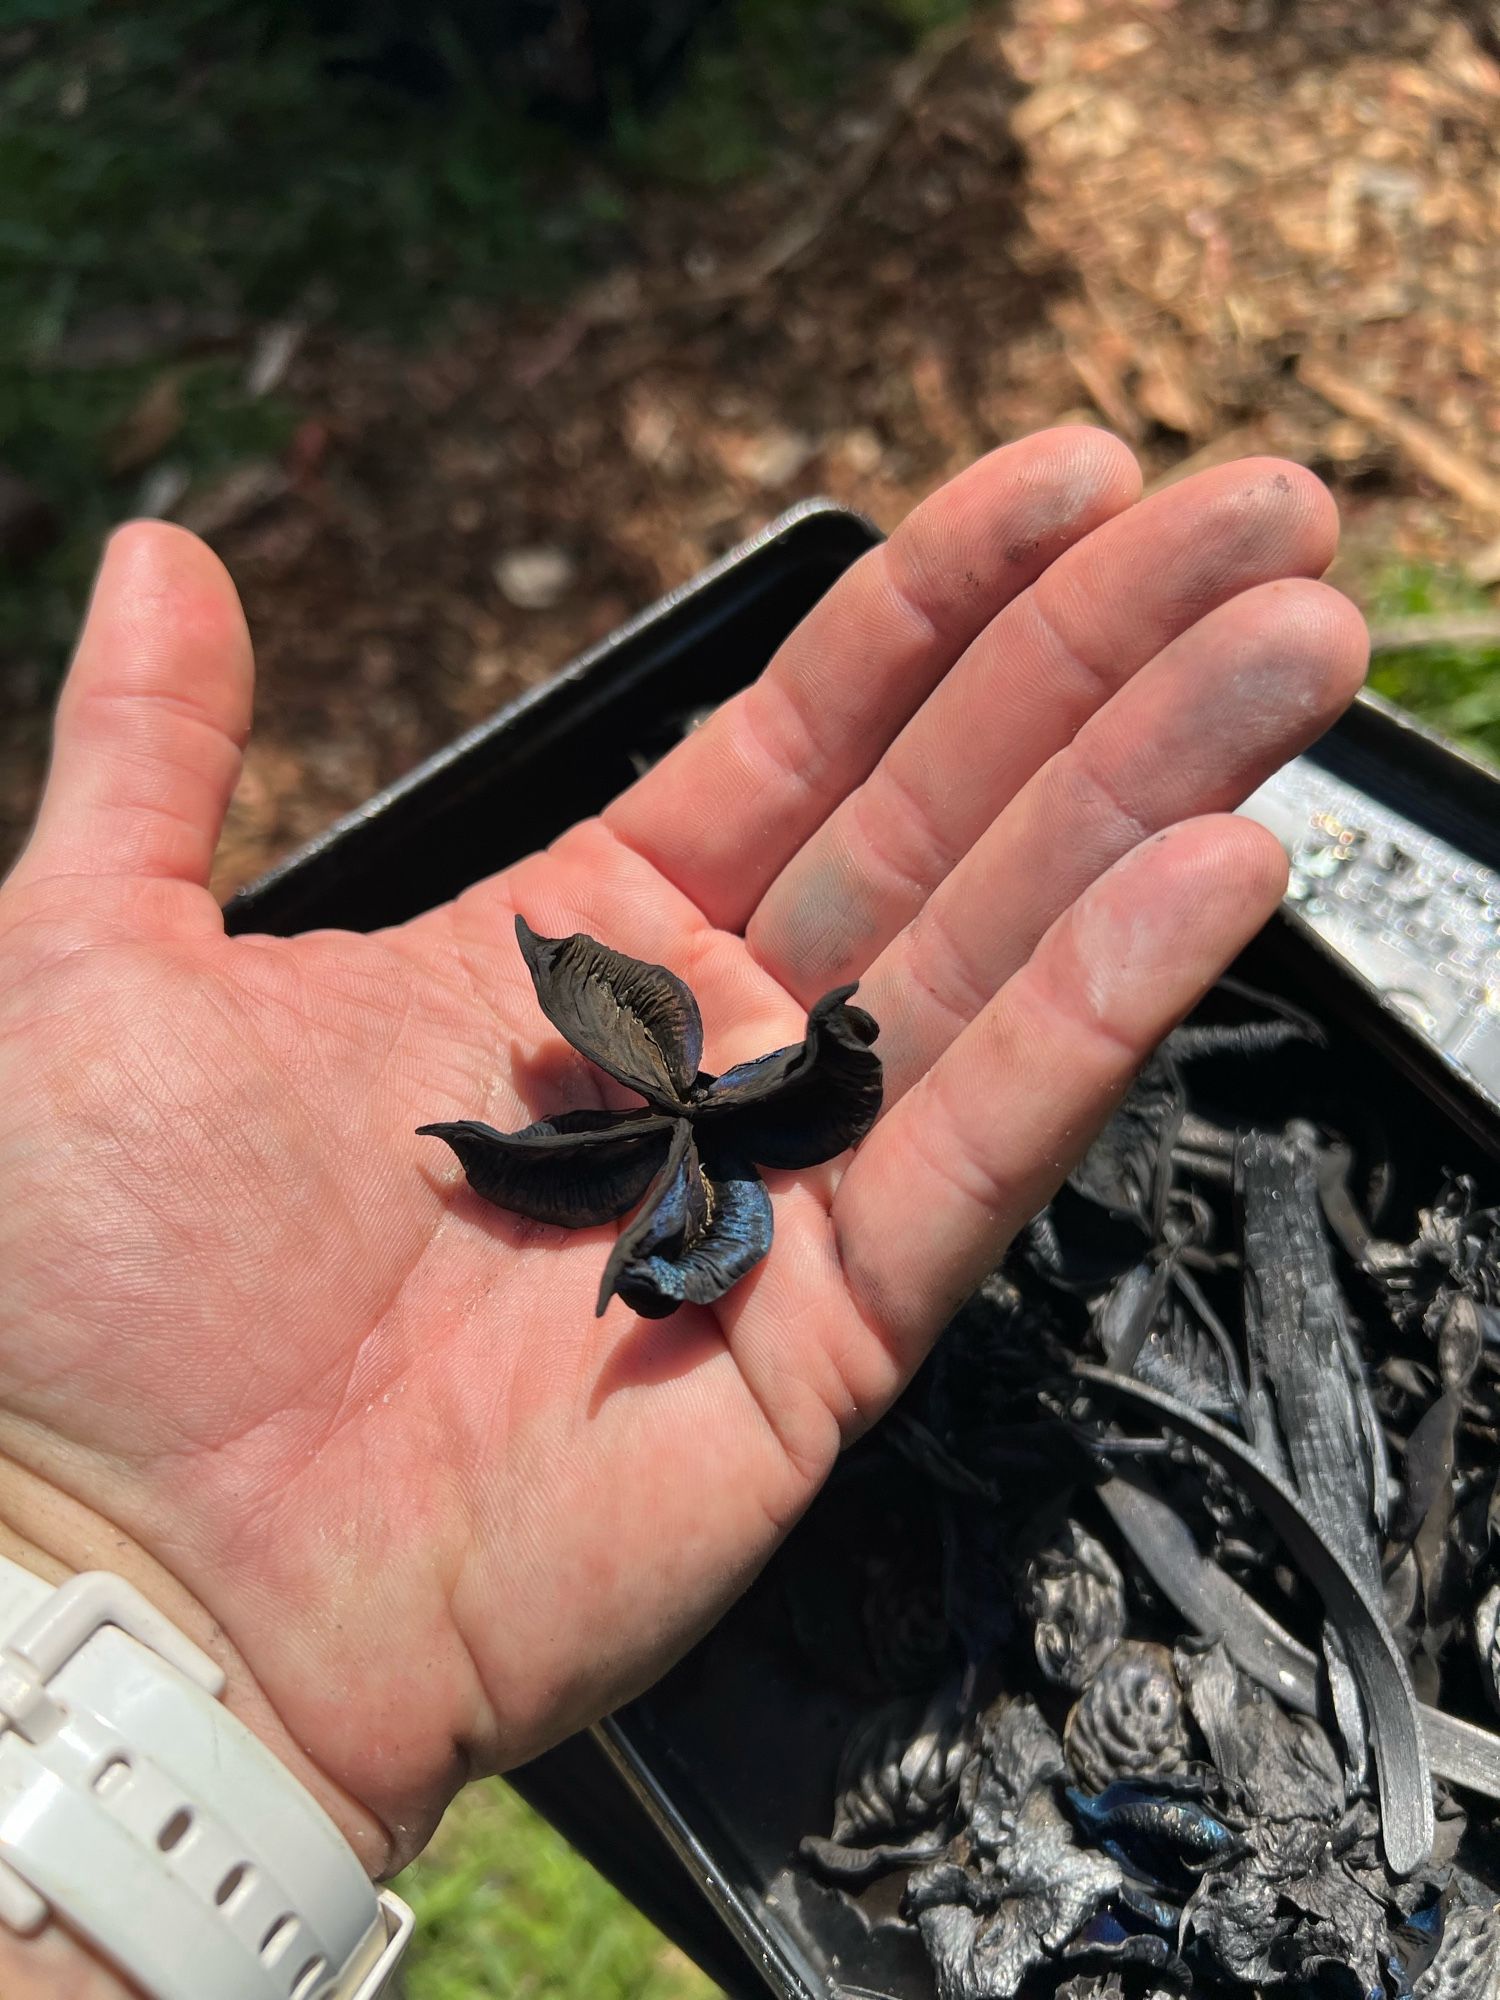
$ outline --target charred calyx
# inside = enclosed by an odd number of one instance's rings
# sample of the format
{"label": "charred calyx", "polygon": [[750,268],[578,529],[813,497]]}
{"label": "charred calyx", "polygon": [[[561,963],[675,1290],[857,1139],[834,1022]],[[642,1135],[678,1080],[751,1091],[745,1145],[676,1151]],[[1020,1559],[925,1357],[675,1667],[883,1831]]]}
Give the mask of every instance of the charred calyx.
{"label": "charred calyx", "polygon": [[772,1239],[772,1204],[757,1167],[796,1169],[830,1159],[863,1137],[880,1113],[883,1069],[872,1049],[878,1026],[866,1011],[849,1005],[852,984],[829,992],[810,1011],[805,1039],[715,1077],[699,1070],[704,1034],[698,1003],[685,983],[665,967],[632,959],[581,933],[558,939],[539,936],[518,916],[517,936],[544,1013],[575,1049],[647,1102],[643,1110],[562,1112],[510,1134],[472,1120],[425,1125],[419,1132],[444,1139],[457,1155],[475,1192],[501,1207],[546,1223],[582,1228],[617,1219],[638,1205],[607,1263],[596,1308],[601,1315],[615,1293],[643,1317],[663,1318],[685,1303],[706,1305],[721,1297],[766,1254]]}

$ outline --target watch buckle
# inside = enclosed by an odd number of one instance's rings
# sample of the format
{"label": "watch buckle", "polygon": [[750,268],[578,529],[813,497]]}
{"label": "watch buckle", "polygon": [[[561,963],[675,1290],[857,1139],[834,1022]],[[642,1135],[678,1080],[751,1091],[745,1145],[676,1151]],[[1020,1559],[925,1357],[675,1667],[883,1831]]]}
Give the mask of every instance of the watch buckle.
{"label": "watch buckle", "polygon": [[408,1945],[414,1926],[414,1914],[410,1907],[389,1889],[378,1891],[380,1915],[386,1929],[386,1939],[377,1959],[351,1993],[347,1994],[347,2000],[380,2000]]}

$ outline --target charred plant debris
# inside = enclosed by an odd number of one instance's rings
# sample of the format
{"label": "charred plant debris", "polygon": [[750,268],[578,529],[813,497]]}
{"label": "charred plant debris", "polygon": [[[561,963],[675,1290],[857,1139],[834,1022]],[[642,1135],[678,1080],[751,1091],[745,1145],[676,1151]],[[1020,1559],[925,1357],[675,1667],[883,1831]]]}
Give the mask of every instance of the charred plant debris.
{"label": "charred plant debris", "polygon": [[943,1544],[942,1609],[950,1637],[929,1692],[871,1712],[846,1746],[830,1835],[804,1839],[802,1864],[866,1918],[917,1930],[941,2000],[1161,2000],[1180,1993],[1359,1996],[1359,2000],[1496,2000],[1500,1987],[1493,1800],[1500,1797],[1500,1742],[1486,1725],[1500,1708],[1500,1213],[1461,1175],[1435,1184],[1400,1241],[1380,1234],[1398,1170],[1382,1149],[1376,1109],[1325,1098],[1304,1115],[1322,1038],[1314,1022],[1239,989],[1235,1022],[1181,1029],[1158,1051],[1070,1181],[957,1318],[885,1432],[931,1497]]}
{"label": "charred plant debris", "polygon": [[608,1258],[597,1302],[601,1315],[614,1294],[643,1317],[663,1318],[685,1303],[710,1305],[748,1273],[770,1248],[773,1226],[771,1199],[757,1167],[800,1169],[833,1157],[862,1138],[879,1116],[883,1069],[872,1048],[878,1025],[867,1012],[849,1004],[854,985],[831,990],[811,1008],[804,1040],[714,1076],[700,1070],[704,1032],[697,1000],[684,982],[665,967],[630,958],[581,933],[562,938],[541,937],[518,915],[515,930],[543,1012],[573,1047],[613,1079],[647,1100],[640,1110],[565,1110],[509,1134],[473,1120],[428,1124],[418,1131],[444,1139],[460,1159],[472,1188],[495,1205],[546,1223],[578,1228],[612,1222],[640,1204]]}

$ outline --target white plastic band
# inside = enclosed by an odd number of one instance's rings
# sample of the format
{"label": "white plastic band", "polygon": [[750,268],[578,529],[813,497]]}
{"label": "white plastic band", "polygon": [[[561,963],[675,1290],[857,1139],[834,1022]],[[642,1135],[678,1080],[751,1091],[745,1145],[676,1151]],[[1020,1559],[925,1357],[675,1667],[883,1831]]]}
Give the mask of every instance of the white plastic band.
{"label": "white plastic band", "polygon": [[37,1931],[55,1914],[158,2000],[373,2000],[384,1991],[411,1931],[411,1912],[387,1891],[378,1897],[356,1856],[316,1802],[268,1750],[215,1699],[224,1684],[218,1668],[129,1585],[101,1571],[74,1578],[57,1590],[0,1557],[0,1922],[23,1934]]}

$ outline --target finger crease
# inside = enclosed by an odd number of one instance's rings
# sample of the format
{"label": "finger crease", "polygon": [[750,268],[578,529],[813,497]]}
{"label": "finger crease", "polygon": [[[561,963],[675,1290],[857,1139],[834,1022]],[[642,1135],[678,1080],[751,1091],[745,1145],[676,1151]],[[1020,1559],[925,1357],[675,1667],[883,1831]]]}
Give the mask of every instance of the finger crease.
{"label": "finger crease", "polygon": [[[169,691],[140,691],[102,687],[83,690],[79,699],[75,718],[82,719],[98,708],[107,712],[122,708],[144,721],[154,713],[163,714],[201,729],[243,751],[248,732],[231,731],[195,701]],[[113,735],[114,725],[107,722],[106,726]]]}
{"label": "finger crease", "polygon": [[[888,591],[899,611],[915,625],[923,650],[941,649],[946,651],[967,642],[975,623],[973,617],[943,625],[908,581],[907,544],[910,535],[899,528],[893,536],[870,555],[883,558],[881,565]],[[952,590],[953,579],[944,578],[945,587],[933,594],[937,603],[952,602],[955,596],[962,602],[962,593]]]}
{"label": "finger crease", "polygon": [[[994,996],[994,985],[980,976],[950,925],[943,904],[936,900],[929,902],[911,926],[907,956],[913,978],[950,1017],[963,1026],[976,1017]],[[930,970],[935,954],[942,977],[934,978]]]}
{"label": "finger crease", "polygon": [[1087,683],[1087,692],[1095,709],[1117,691],[1118,683],[1106,669],[1091,662],[1069,641],[1059,623],[1047,609],[1039,591],[1034,589],[1025,594],[1022,600],[1040,631],[1044,642],[1062,664]]}
{"label": "finger crease", "polygon": [[[735,716],[752,747],[780,775],[790,779],[806,794],[815,794],[827,756],[818,742],[816,732],[789,683],[774,684],[763,680],[749,689]],[[774,688],[775,701],[769,718],[759,712]]]}
{"label": "finger crease", "polygon": [[1085,787],[1126,832],[1132,844],[1139,844],[1160,829],[1127,804],[1122,793],[1078,741],[1053,759],[1048,767],[1047,778],[1051,784],[1063,783],[1071,787],[1081,780]]}
{"label": "finger crease", "polygon": [[[909,780],[889,760],[878,767],[869,783],[855,795],[862,835],[883,863],[924,896],[950,873],[960,858],[939,832],[928,809]],[[892,856],[887,829],[900,826],[904,838],[922,850],[914,869],[898,862]],[[890,792],[889,803],[881,801],[882,790]]]}
{"label": "finger crease", "polygon": [[1006,1216],[1016,1207],[1016,1189],[1013,1181],[1008,1182],[980,1156],[951,1112],[945,1117],[946,1143],[939,1149],[933,1142],[932,1129],[939,1121],[913,1115],[905,1141],[924,1161],[929,1170],[958,1196],[991,1217]]}
{"label": "finger crease", "polygon": [[1111,1071],[1118,1072],[1123,1068],[1125,1076],[1135,1075],[1149,1053],[1113,1026],[1107,1017],[1090,1004],[1079,1005],[1080,996],[1088,1000],[1088,979],[1057,979],[1034,959],[1019,978],[1034,982],[1040,989],[1039,1009],[1073,1035],[1083,1034],[1106,1051]]}

